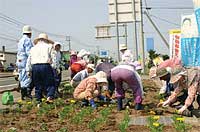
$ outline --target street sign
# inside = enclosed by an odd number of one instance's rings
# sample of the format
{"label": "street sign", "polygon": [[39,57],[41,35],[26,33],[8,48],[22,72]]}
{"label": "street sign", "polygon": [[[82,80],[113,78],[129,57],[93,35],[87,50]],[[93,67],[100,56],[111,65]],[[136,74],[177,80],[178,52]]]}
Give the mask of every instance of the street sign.
{"label": "street sign", "polygon": [[105,58],[109,57],[109,52],[106,50],[100,50],[100,54],[99,57],[101,58]]}
{"label": "street sign", "polygon": [[146,38],[146,44],[147,50],[149,53],[150,50],[154,50],[154,38]]}
{"label": "street sign", "polygon": [[176,57],[181,58],[181,45],[180,47],[181,43],[181,30],[179,29],[173,29],[169,31],[169,38],[170,36],[169,41],[170,54],[170,58]]}
{"label": "street sign", "polygon": [[117,0],[117,14],[115,8],[115,0],[109,0],[109,20],[111,24],[112,24],[116,22],[116,14],[119,16],[118,17],[118,23],[131,23],[135,21],[141,21],[141,14],[140,16],[141,9],[140,4],[141,6],[141,0]]}

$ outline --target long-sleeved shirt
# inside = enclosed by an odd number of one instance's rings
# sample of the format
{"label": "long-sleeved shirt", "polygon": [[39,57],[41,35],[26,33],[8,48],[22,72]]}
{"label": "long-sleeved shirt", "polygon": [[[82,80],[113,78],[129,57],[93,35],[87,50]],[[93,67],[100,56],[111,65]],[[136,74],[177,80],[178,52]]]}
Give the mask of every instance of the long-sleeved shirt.
{"label": "long-sleeved shirt", "polygon": [[[48,63],[51,64],[56,62],[53,59],[55,54],[53,52],[53,46],[50,44],[46,43],[42,41],[39,41],[32,49],[31,47],[30,53],[27,64],[26,69],[26,71],[31,71],[31,65],[38,64],[44,64]],[[55,64],[52,65],[55,66]],[[55,68],[54,66],[53,68]]]}
{"label": "long-sleeved shirt", "polygon": [[76,82],[79,82],[83,80],[89,76],[87,69],[85,69],[79,72],[74,76],[72,80]]}
{"label": "long-sleeved shirt", "polygon": [[61,63],[62,59],[61,52],[59,51],[54,50],[53,53],[53,57],[52,61],[56,63],[52,63],[52,67],[54,67],[54,69],[60,69],[61,65],[62,61]]}
{"label": "long-sleeved shirt", "polygon": [[[200,92],[200,86],[199,88],[200,79],[200,75],[199,70],[191,68],[193,69],[188,69],[187,72],[188,73],[184,80],[180,80],[179,79],[178,84],[171,96],[168,99],[168,101],[171,103],[175,102],[177,97],[182,91],[183,89],[188,87],[188,96],[186,100],[185,99],[185,103],[184,107],[187,108],[191,105],[195,98],[195,94],[196,96],[197,92]],[[188,79],[188,83],[187,85],[187,81]]]}
{"label": "long-sleeved shirt", "polygon": [[17,59],[17,60],[16,64],[19,69],[25,68],[26,66],[27,60],[30,53],[30,50],[33,46],[31,39],[26,35],[23,35],[23,36],[20,40],[18,44]]}
{"label": "long-sleeved shirt", "polygon": [[77,98],[80,93],[85,92],[86,96],[85,98],[93,98],[94,91],[97,90],[98,90],[99,94],[100,92],[96,84],[97,80],[95,77],[91,76],[92,77],[89,77],[81,81],[79,85],[75,88],[73,95],[74,95],[74,98]]}

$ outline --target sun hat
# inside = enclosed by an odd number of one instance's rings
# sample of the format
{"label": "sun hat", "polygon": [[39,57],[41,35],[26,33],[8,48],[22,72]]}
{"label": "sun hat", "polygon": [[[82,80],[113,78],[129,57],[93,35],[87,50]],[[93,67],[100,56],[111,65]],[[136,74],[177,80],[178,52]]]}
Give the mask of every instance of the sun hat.
{"label": "sun hat", "polygon": [[94,65],[95,64],[88,64],[87,67],[88,68],[92,69],[94,71],[95,70]]}
{"label": "sun hat", "polygon": [[170,83],[174,84],[175,83],[179,81],[183,76],[186,76],[186,72],[182,67],[178,66],[176,67],[174,67],[171,71],[171,76]]}
{"label": "sun hat", "polygon": [[101,71],[97,72],[95,76],[97,80],[97,83],[108,83],[107,78],[107,76],[105,72]]}
{"label": "sun hat", "polygon": [[89,52],[84,49],[82,49],[82,51],[81,49],[77,55],[77,57],[81,57],[81,58],[85,56],[86,55],[90,55],[90,52]]}
{"label": "sun hat", "polygon": [[120,47],[120,52],[122,50],[126,50],[127,49],[127,45],[125,44],[121,44]]}
{"label": "sun hat", "polygon": [[55,42],[54,45],[55,48],[57,45],[63,46],[62,45],[60,42]]}
{"label": "sun hat", "polygon": [[166,76],[168,73],[169,75],[169,73],[166,68],[158,68],[156,71],[156,77],[160,78]]}
{"label": "sun hat", "polygon": [[48,41],[48,43],[54,44],[54,42],[52,40],[48,39],[48,35],[44,33],[40,33],[42,34],[39,34],[38,39],[37,37],[34,41],[34,44],[37,44],[39,40],[43,39]]}
{"label": "sun hat", "polygon": [[24,30],[21,32],[26,33],[32,33],[32,30],[30,26],[29,25],[25,25],[22,30]]}
{"label": "sun hat", "polygon": [[70,56],[75,55],[77,55],[76,51],[71,51],[70,54]]}

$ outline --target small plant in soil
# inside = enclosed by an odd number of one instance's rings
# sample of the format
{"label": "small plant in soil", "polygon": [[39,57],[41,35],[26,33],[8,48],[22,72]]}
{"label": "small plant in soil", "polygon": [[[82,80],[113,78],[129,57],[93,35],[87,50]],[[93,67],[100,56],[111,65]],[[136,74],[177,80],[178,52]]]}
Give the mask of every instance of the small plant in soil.
{"label": "small plant in soil", "polygon": [[119,125],[120,132],[126,132],[127,127],[128,129],[129,120],[130,122],[129,112],[127,109],[124,114],[124,118]]}
{"label": "small plant in soil", "polygon": [[158,120],[161,118],[158,116],[151,116],[147,118],[148,123],[147,127],[149,128],[151,132],[162,132],[163,130],[164,125],[159,123]]}
{"label": "small plant in soil", "polygon": [[73,105],[68,105],[66,106],[62,109],[63,110],[58,113],[59,121],[63,121],[65,119],[70,117],[70,114],[74,112],[74,108]]}
{"label": "small plant in soil", "polygon": [[189,124],[186,124],[184,121],[186,120],[181,116],[175,115],[172,117],[173,123],[173,125],[177,132],[185,132],[189,131],[190,127],[191,128]]}
{"label": "small plant in soil", "polygon": [[63,127],[65,128],[61,128],[55,132],[68,132],[67,128]]}

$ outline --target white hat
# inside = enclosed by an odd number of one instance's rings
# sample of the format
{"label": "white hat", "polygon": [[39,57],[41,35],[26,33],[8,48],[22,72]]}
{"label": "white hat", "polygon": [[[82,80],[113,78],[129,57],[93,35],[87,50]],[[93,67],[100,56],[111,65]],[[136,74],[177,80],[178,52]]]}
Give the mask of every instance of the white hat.
{"label": "white hat", "polygon": [[95,64],[88,64],[87,67],[88,68],[92,69],[94,71],[95,70],[94,65]]}
{"label": "white hat", "polygon": [[32,30],[30,26],[29,25],[25,25],[23,28],[23,33],[32,33]]}
{"label": "white hat", "polygon": [[77,57],[84,57],[86,55],[90,55],[90,52],[89,52],[84,49],[82,49],[82,51],[81,49],[77,55]]}
{"label": "white hat", "polygon": [[54,45],[55,48],[57,45],[63,46],[62,45],[60,42],[55,42]]}
{"label": "white hat", "polygon": [[70,52],[70,56],[75,55],[77,55],[76,51],[71,50],[73,51]]}
{"label": "white hat", "polygon": [[97,80],[97,83],[108,83],[107,78],[107,74],[105,73],[106,72],[101,71],[97,72],[95,76]]}
{"label": "white hat", "polygon": [[34,44],[37,44],[39,40],[44,39],[48,41],[48,43],[54,44],[54,42],[53,41],[48,39],[48,35],[44,33],[39,34],[39,37],[34,40]]}
{"label": "white hat", "polygon": [[120,47],[120,52],[122,50],[126,50],[127,49],[127,45],[125,44],[121,44]]}

